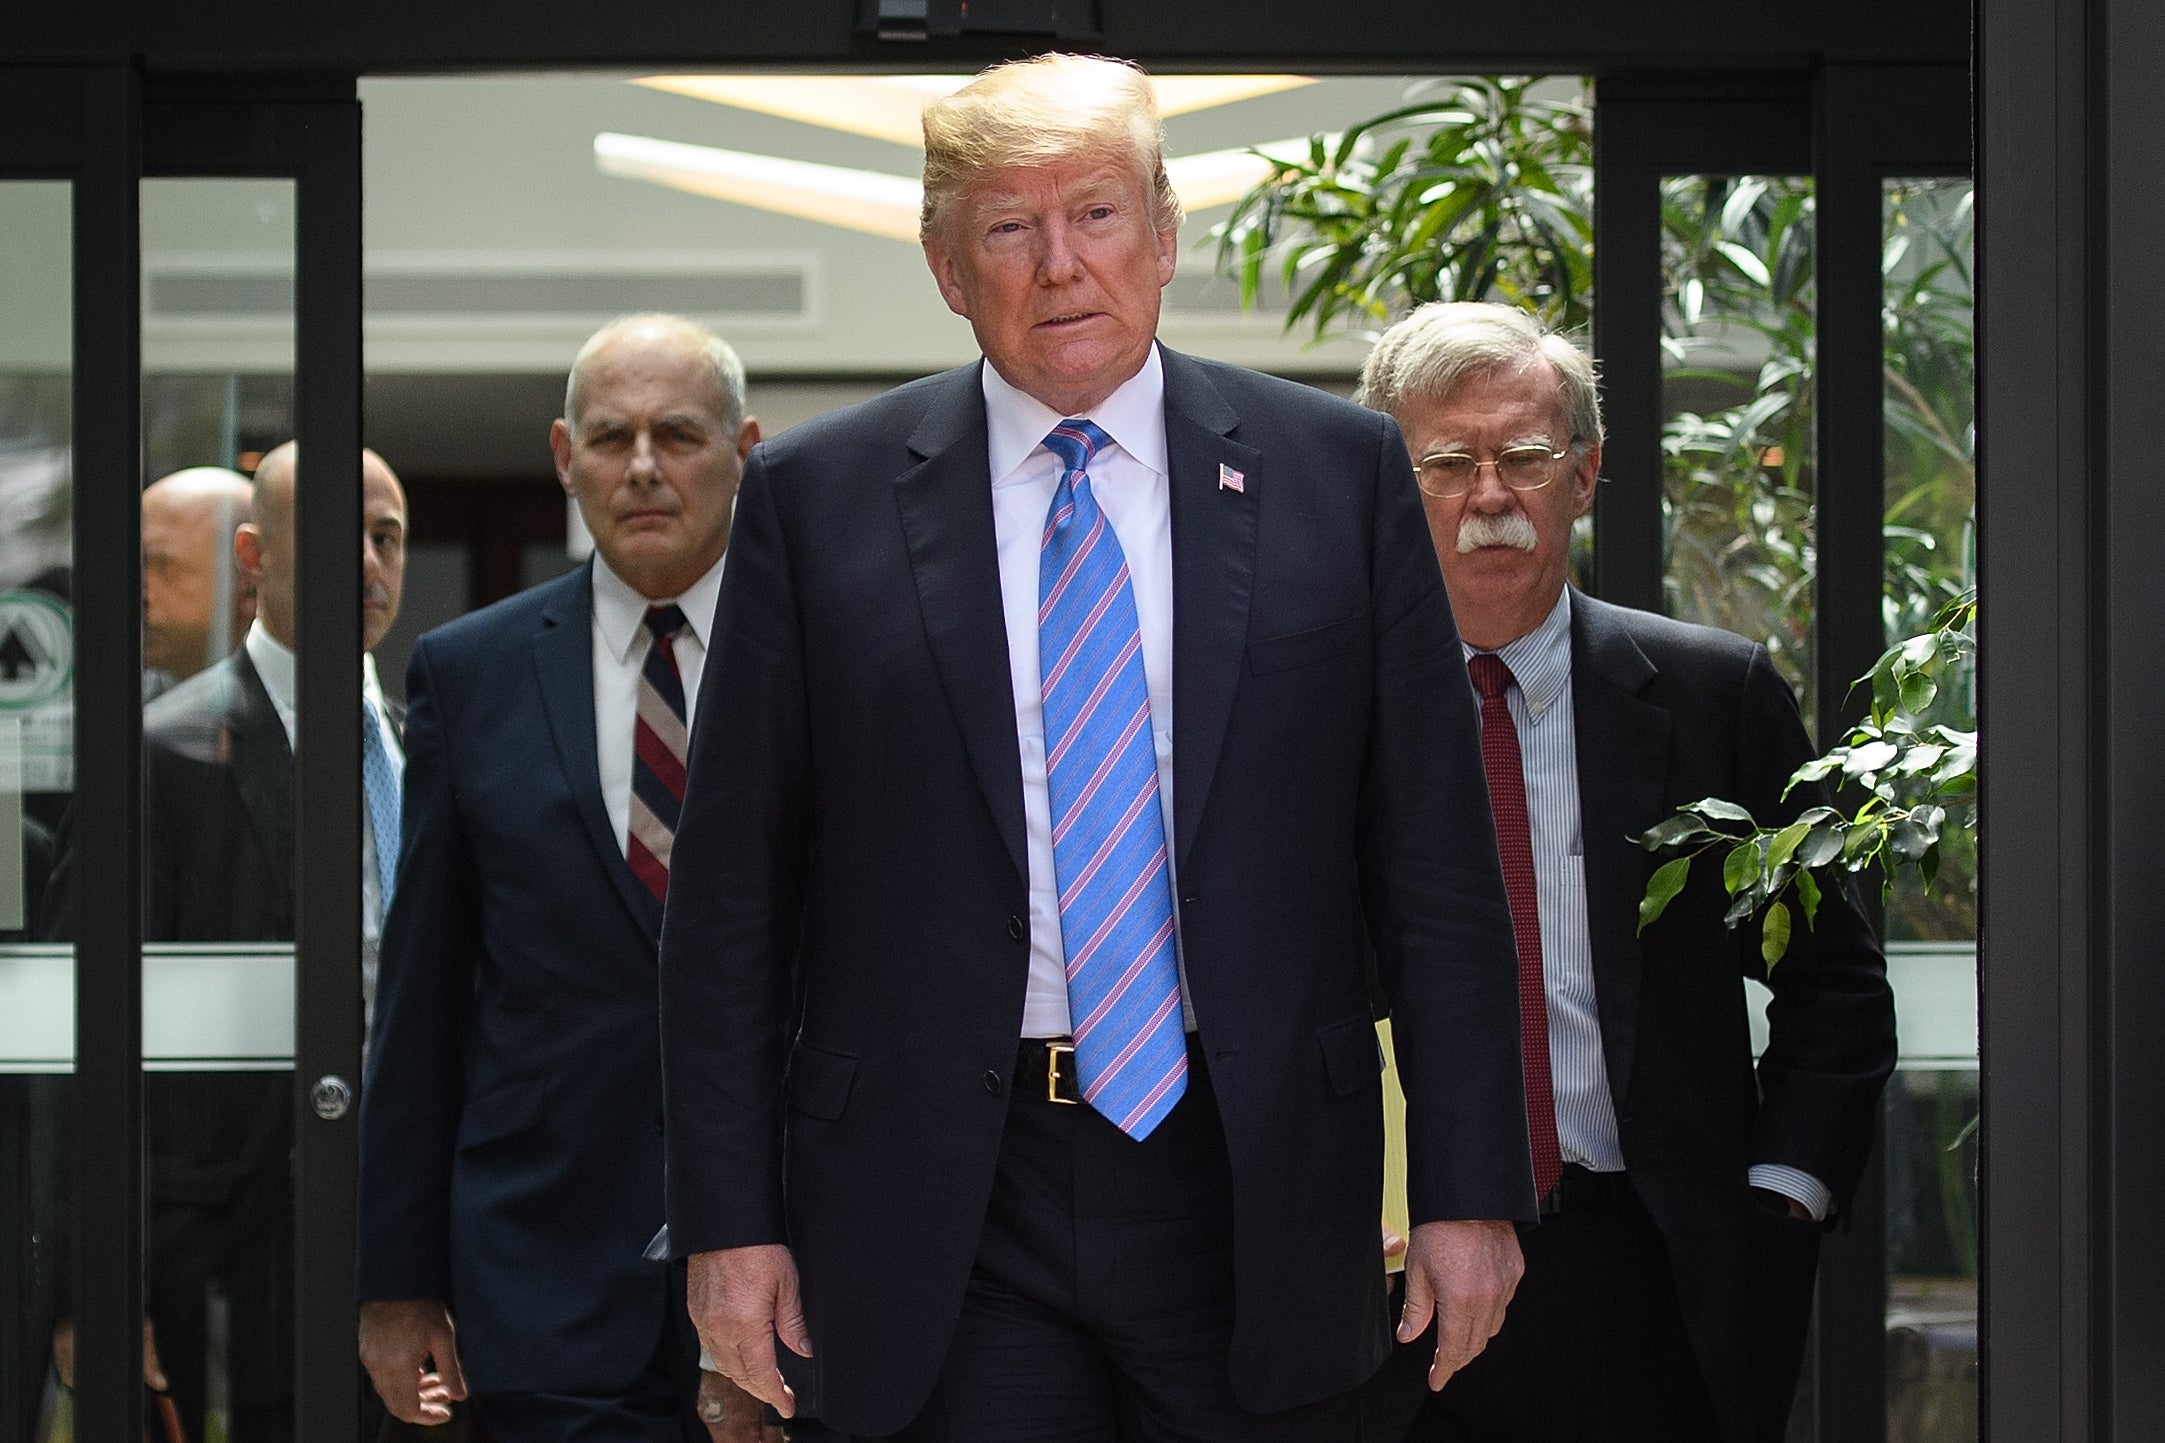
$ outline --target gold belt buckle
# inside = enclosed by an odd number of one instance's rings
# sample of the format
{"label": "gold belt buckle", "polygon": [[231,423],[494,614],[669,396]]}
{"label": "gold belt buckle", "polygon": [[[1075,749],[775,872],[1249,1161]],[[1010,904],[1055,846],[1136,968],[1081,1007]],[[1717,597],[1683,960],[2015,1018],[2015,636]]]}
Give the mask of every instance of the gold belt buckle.
{"label": "gold belt buckle", "polygon": [[1077,1099],[1059,1096],[1059,1085],[1063,1077],[1060,1059],[1064,1056],[1072,1057],[1075,1049],[1071,1042],[1048,1041],[1046,1045],[1047,1055],[1046,1101],[1066,1105],[1077,1105]]}

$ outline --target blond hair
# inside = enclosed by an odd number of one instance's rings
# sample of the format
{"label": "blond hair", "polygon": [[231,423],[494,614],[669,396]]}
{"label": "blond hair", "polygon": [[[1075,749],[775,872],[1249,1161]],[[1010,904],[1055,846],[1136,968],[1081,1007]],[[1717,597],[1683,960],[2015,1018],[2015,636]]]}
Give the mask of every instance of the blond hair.
{"label": "blond hair", "polygon": [[1085,156],[1107,155],[1121,159],[1149,178],[1153,226],[1161,235],[1177,229],[1183,217],[1163,164],[1163,126],[1150,77],[1130,62],[1100,57],[1053,53],[991,67],[962,89],[927,106],[923,112],[924,161],[921,239],[935,241],[953,204],[974,183],[997,170],[1048,165]]}
{"label": "blond hair", "polygon": [[1463,381],[1497,370],[1516,370],[1544,360],[1557,374],[1572,446],[1581,451],[1601,445],[1604,440],[1595,363],[1578,345],[1548,329],[1520,308],[1493,302],[1434,302],[1419,307],[1384,333],[1364,361],[1355,400],[1368,408],[1397,415],[1408,400],[1442,398]]}

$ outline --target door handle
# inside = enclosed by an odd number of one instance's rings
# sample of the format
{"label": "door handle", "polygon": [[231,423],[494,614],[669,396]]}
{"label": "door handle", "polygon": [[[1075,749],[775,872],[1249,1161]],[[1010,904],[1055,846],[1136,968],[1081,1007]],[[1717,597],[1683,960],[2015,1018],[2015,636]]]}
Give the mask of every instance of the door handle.
{"label": "door handle", "polygon": [[327,1121],[335,1121],[344,1117],[351,1107],[353,1096],[351,1086],[342,1078],[335,1075],[324,1075],[311,1086],[309,1097],[311,1107],[318,1117]]}

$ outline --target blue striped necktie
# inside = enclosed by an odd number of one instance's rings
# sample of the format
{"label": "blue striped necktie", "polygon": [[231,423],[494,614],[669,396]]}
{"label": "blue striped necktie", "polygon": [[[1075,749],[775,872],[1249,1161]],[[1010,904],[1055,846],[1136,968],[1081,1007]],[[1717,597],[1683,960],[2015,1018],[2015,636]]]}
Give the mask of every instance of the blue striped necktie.
{"label": "blue striped necktie", "polygon": [[401,795],[383,736],[378,710],[365,693],[362,699],[362,776],[364,797],[373,839],[379,882],[379,917],[387,915],[391,905],[401,840]]}
{"label": "blue striped necktie", "polygon": [[1168,863],[1140,633],[1125,556],[1092,491],[1087,465],[1109,438],[1088,420],[1065,420],[1044,439],[1064,465],[1046,522],[1041,554],[1039,629],[1046,769],[1075,1058],[1082,1097],[1124,1132],[1140,1141],[1168,1114],[1186,1090],[1187,1070]]}

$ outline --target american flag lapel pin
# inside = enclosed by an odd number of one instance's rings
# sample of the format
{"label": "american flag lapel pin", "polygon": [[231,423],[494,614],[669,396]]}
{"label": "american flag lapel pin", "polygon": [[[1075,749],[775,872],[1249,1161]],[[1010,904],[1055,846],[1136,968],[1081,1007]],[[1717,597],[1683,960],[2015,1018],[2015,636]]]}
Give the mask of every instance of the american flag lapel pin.
{"label": "american flag lapel pin", "polygon": [[1245,473],[1221,462],[1218,475],[1218,483],[1221,490],[1228,490],[1238,493],[1244,494],[1245,486]]}

